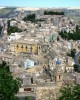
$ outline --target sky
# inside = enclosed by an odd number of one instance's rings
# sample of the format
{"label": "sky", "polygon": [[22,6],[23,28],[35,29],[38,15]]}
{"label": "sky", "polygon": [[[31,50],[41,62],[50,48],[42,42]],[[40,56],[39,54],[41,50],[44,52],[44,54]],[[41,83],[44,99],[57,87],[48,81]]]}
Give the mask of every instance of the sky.
{"label": "sky", "polygon": [[45,7],[49,8],[56,7],[80,7],[80,0],[0,0],[0,7],[10,6],[11,7]]}

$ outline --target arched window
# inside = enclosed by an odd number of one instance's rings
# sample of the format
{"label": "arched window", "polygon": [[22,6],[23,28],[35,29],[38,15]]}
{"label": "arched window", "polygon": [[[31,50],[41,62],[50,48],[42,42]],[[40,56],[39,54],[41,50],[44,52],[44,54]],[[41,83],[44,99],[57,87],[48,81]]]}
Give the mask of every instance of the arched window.
{"label": "arched window", "polygon": [[21,47],[23,51],[23,44]]}
{"label": "arched window", "polygon": [[26,46],[25,48],[27,52],[28,47]]}
{"label": "arched window", "polygon": [[59,75],[59,80],[61,77],[61,75]]}
{"label": "arched window", "polygon": [[40,45],[39,48],[40,50]]}
{"label": "arched window", "polygon": [[17,47],[16,45],[17,49],[19,48],[18,44]]}

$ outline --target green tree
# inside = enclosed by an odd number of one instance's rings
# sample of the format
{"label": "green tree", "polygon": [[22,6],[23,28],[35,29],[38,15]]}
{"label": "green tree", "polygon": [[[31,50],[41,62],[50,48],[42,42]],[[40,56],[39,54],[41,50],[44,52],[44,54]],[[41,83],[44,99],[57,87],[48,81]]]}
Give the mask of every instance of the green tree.
{"label": "green tree", "polygon": [[74,58],[75,56],[76,50],[75,49],[71,49],[71,57]]}
{"label": "green tree", "polygon": [[0,28],[0,33],[2,31],[3,27],[1,25]]}
{"label": "green tree", "polygon": [[76,25],[76,32],[79,33],[80,31],[79,27],[80,26]]}
{"label": "green tree", "polygon": [[15,94],[19,91],[19,87],[21,86],[20,81],[18,78],[14,79],[13,78],[13,77],[10,72],[9,69],[9,67],[5,61],[3,61],[1,65],[0,63],[0,93],[2,96],[2,100],[16,100]]}
{"label": "green tree", "polygon": [[31,97],[27,96],[26,98],[25,96],[25,100],[31,100]]}
{"label": "green tree", "polygon": [[76,53],[76,49],[71,49],[70,53],[67,53],[67,55],[73,58],[74,58]]}
{"label": "green tree", "polygon": [[31,14],[29,15],[26,16],[28,17],[24,17],[23,20],[25,21],[29,21],[34,22],[35,20],[35,14]]}
{"label": "green tree", "polygon": [[76,26],[76,32],[73,31],[73,34],[69,32],[64,31],[63,33],[63,31],[59,32],[59,34],[63,39],[72,40],[80,40],[80,31],[79,26]]}
{"label": "green tree", "polygon": [[75,64],[73,65],[74,69],[75,72],[80,72],[79,66]]}
{"label": "green tree", "polygon": [[59,41],[60,40],[58,36],[57,37],[57,41]]}
{"label": "green tree", "polygon": [[8,20],[7,22],[9,28],[10,26],[10,21],[12,20]]}
{"label": "green tree", "polygon": [[55,11],[57,12],[51,11],[44,11],[44,15],[64,15],[64,14],[63,10],[62,12],[59,12]]}
{"label": "green tree", "polygon": [[[33,23],[41,22],[45,20],[40,19],[36,19],[36,15],[34,14],[29,14],[31,15],[28,15],[22,19],[27,22],[27,21],[31,21]],[[41,25],[38,26],[41,27]]]}
{"label": "green tree", "polygon": [[58,100],[80,100],[80,85],[73,85],[75,86],[71,85],[73,86],[66,86],[62,88],[61,88],[60,92],[60,96],[59,96]]}
{"label": "green tree", "polygon": [[16,26],[11,26],[9,27],[8,28],[8,35],[12,34],[10,33],[21,32],[21,30]]}

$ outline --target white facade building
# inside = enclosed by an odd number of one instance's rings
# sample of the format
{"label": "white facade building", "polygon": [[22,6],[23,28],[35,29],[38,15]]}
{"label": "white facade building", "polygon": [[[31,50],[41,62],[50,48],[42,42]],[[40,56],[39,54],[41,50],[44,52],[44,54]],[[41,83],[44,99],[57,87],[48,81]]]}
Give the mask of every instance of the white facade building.
{"label": "white facade building", "polygon": [[10,26],[16,26],[17,25],[17,21],[10,21]]}
{"label": "white facade building", "polygon": [[27,59],[24,63],[24,67],[26,68],[30,68],[34,66],[34,61],[33,61],[29,59]]}
{"label": "white facade building", "polygon": [[19,34],[21,33],[11,33],[9,37],[8,38],[8,42],[10,42],[10,41],[19,39],[23,36]]}

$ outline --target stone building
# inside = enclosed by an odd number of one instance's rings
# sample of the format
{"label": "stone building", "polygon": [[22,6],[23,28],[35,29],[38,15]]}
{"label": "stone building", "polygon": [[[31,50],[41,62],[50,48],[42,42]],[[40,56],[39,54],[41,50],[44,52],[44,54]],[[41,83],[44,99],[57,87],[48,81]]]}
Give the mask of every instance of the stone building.
{"label": "stone building", "polygon": [[[60,63],[59,64],[57,60],[56,62],[56,66],[55,69],[56,67],[54,74],[53,72],[54,75],[51,74],[53,78],[52,82],[50,79],[51,78],[46,76],[49,75],[50,69],[49,71],[49,66],[47,72],[46,74],[45,72],[45,77],[43,71],[40,75],[39,73],[40,76],[36,76],[36,74],[28,75],[30,74],[26,75],[28,76],[22,77],[23,83],[22,88],[23,86],[23,91],[21,91],[16,95],[19,96],[20,96],[24,94],[25,95],[29,95],[30,96],[34,94],[32,93],[36,94],[33,96],[36,97],[36,100],[56,100],[59,95],[59,91],[62,86],[63,80],[63,74],[62,67]],[[43,78],[46,77],[46,80]],[[32,89],[34,90],[36,91],[32,91]],[[27,90],[30,89],[30,91]],[[25,90],[26,87],[26,92]],[[43,77],[42,75],[43,73]]]}
{"label": "stone building", "polygon": [[63,72],[62,67],[59,62],[60,61],[56,61],[56,68],[53,78],[54,76],[54,78],[53,82],[48,83],[50,82],[47,83],[47,84],[41,86],[41,85],[37,87],[36,92],[36,100],[57,100],[57,99],[59,95],[59,91],[62,86],[63,80]]}
{"label": "stone building", "polygon": [[38,54],[40,49],[40,45],[39,40],[31,39],[29,40],[18,40],[10,43],[9,48],[10,52],[15,53],[25,53],[34,54]]}

